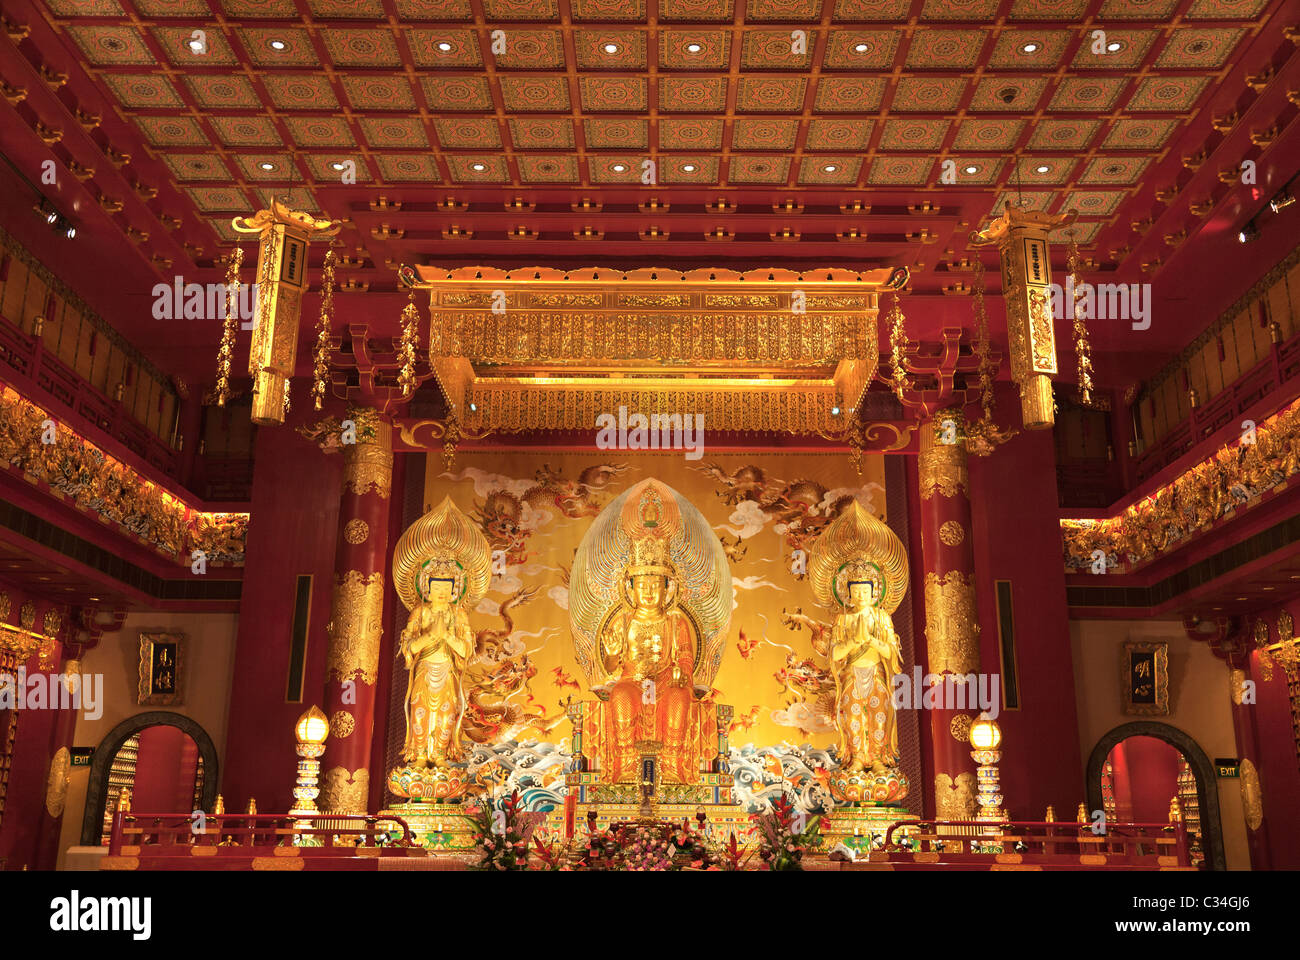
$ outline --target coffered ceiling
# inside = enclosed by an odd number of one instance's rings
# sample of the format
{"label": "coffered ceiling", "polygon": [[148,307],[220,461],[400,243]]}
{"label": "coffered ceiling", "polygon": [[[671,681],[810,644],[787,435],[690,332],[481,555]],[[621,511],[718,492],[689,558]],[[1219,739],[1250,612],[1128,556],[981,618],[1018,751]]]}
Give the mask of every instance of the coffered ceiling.
{"label": "coffered ceiling", "polygon": [[[101,119],[87,132],[108,158],[88,156],[67,137],[53,149],[96,173],[85,182],[111,209],[121,190],[112,177],[143,188],[154,221],[135,210],[117,214],[117,224],[163,276],[188,263],[206,267],[237,239],[228,222],[280,195],[296,206],[350,221],[341,238],[350,256],[342,274],[357,289],[392,290],[397,263],[593,264],[910,266],[918,292],[962,291],[965,237],[1008,202],[1080,213],[1074,236],[1099,269],[1157,270],[1222,207],[1236,184],[1217,175],[1224,162],[1264,157],[1297,110],[1284,97],[1295,71],[1294,10],[1281,0],[44,0],[13,0],[10,39],[29,66],[68,78],[57,93],[66,108]],[[28,84],[11,59],[0,63],[9,87]],[[54,123],[29,102],[18,108],[30,125]]]}

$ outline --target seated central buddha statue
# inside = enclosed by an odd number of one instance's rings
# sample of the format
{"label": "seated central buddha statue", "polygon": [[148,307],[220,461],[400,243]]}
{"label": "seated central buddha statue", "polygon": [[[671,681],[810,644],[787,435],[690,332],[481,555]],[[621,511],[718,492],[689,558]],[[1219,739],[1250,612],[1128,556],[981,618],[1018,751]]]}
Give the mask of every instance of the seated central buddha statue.
{"label": "seated central buddha statue", "polygon": [[693,782],[698,760],[687,747],[692,699],[696,640],[689,618],[674,606],[678,588],[676,574],[668,557],[667,544],[655,539],[634,541],[631,561],[623,572],[627,604],[608,620],[600,640],[600,657],[606,680],[593,691],[607,700],[605,737],[610,745],[611,768],[605,774],[611,782],[623,781],[635,773],[638,756],[636,741],[660,741],[663,777],[670,782]]}
{"label": "seated central buddha statue", "polygon": [[644,783],[643,756],[656,755],[655,782],[699,786],[721,752],[717,704],[706,698],[721,661],[731,610],[731,580],[721,543],[701,513],[682,496],[660,481],[646,478],[615,498],[596,517],[576,552],[570,578],[570,621],[578,663],[597,699],[578,711],[578,751],[600,785]]}

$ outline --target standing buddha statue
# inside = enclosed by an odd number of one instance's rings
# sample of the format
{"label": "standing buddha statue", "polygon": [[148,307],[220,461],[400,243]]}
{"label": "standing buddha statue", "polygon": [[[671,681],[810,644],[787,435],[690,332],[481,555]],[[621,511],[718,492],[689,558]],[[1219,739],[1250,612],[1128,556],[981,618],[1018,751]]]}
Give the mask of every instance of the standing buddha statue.
{"label": "standing buddha statue", "polygon": [[855,500],[826,528],[812,548],[808,574],[817,600],[838,610],[826,654],[835,683],[835,724],[840,737],[837,755],[840,765],[830,778],[831,795],[840,802],[893,803],[906,797],[908,781],[899,768],[898,726],[891,693],[893,677],[902,672],[902,653],[891,615],[903,599],[907,578],[907,553],[896,535]]}
{"label": "standing buddha statue", "polygon": [[399,597],[411,612],[396,651],[403,659],[409,675],[405,705],[406,733],[401,764],[389,774],[388,789],[398,797],[450,799],[463,793],[461,730],[466,703],[461,677],[476,645],[465,608],[485,594],[490,581],[490,547],[478,527],[446,497],[439,506],[419,519],[400,538],[394,552],[394,585]]}

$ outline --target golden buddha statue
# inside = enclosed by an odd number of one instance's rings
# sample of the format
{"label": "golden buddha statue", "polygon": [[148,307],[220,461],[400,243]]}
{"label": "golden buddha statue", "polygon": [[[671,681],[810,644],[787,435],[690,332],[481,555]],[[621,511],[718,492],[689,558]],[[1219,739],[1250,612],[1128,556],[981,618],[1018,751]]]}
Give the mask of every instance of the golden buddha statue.
{"label": "golden buddha statue", "polygon": [[817,651],[828,658],[835,685],[835,721],[840,740],[837,752],[840,767],[830,778],[830,789],[836,800],[854,802],[896,802],[906,796],[908,782],[898,768],[899,760],[897,719],[892,699],[892,677],[902,672],[901,648],[890,616],[903,599],[907,580],[907,553],[896,535],[855,500],[826,528],[812,548],[808,573],[817,600],[839,610],[826,648]]}
{"label": "golden buddha statue", "polygon": [[658,756],[657,780],[673,784],[698,784],[719,752],[716,705],[703,702],[720,662],[731,605],[730,574],[720,542],[698,510],[661,482],[646,479],[614,499],[596,519],[578,548],[570,581],[570,615],[578,660],[599,700],[582,716],[582,752],[593,760],[602,784],[626,783],[637,776],[640,759],[647,751]]}
{"label": "golden buddha statue", "polygon": [[413,525],[400,538],[394,553],[394,584],[399,597],[411,612],[397,647],[409,673],[405,706],[406,734],[402,756],[405,763],[389,773],[388,789],[396,796],[448,799],[462,794],[466,785],[456,765],[465,758],[460,737],[466,702],[461,679],[475,643],[465,607],[485,594],[490,580],[490,547],[476,525],[447,498]]}

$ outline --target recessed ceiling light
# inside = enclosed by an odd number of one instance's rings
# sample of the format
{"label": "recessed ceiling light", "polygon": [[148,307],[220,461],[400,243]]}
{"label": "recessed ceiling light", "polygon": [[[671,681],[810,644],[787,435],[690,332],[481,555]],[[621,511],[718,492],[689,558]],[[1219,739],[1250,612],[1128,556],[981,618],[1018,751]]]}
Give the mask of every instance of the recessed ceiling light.
{"label": "recessed ceiling light", "polygon": [[684,172],[690,173],[696,171],[696,165],[688,163],[689,164],[684,164],[682,168]]}
{"label": "recessed ceiling light", "polygon": [[446,41],[442,41],[437,44],[437,49],[442,52],[450,52],[452,49],[452,44]]}
{"label": "recessed ceiling light", "polygon": [[1035,172],[1041,174],[1045,174],[1049,172],[1050,168],[1047,164],[1041,164],[1035,168]]}
{"label": "recessed ceiling light", "polygon": [[835,173],[838,169],[837,165],[833,164],[827,164],[823,166],[823,171],[827,173]]}
{"label": "recessed ceiling light", "polygon": [[686,51],[693,54],[701,52],[702,48],[702,45],[698,43],[691,43],[686,45]]}
{"label": "recessed ceiling light", "polygon": [[870,48],[868,44],[864,43],[859,43],[854,46],[854,51],[858,53],[863,53],[867,52]]}
{"label": "recessed ceiling light", "polygon": [[204,43],[197,39],[192,39],[188,41],[188,46],[191,51],[196,54],[202,54],[204,51]]}
{"label": "recessed ceiling light", "polygon": [[287,45],[283,40],[278,39],[274,39],[269,42],[270,47],[275,50],[280,51],[286,49]]}
{"label": "recessed ceiling light", "polygon": [[275,164],[268,161],[263,162],[259,163],[259,167],[263,170],[269,171],[275,169]]}
{"label": "recessed ceiling light", "polygon": [[1027,42],[1021,46],[1021,51],[1027,54],[1035,53],[1039,48],[1039,44],[1032,42]]}
{"label": "recessed ceiling light", "polygon": [[484,163],[474,163],[471,165],[471,169],[477,172],[485,171],[486,167]]}
{"label": "recessed ceiling light", "polygon": [[968,165],[964,168],[964,172],[968,174],[974,174],[978,172],[978,167],[975,165]]}
{"label": "recessed ceiling light", "polygon": [[65,234],[68,239],[74,239],[76,235],[76,228],[70,224],[66,229]]}
{"label": "recessed ceiling light", "polygon": [[336,161],[331,164],[332,169],[337,171],[341,171],[345,169],[346,164],[340,161]]}
{"label": "recessed ceiling light", "polygon": [[625,172],[627,168],[625,164],[617,163],[612,166],[612,171],[620,173]]}
{"label": "recessed ceiling light", "polygon": [[611,55],[618,53],[620,48],[618,44],[610,42],[603,45],[604,52]]}
{"label": "recessed ceiling light", "polygon": [[1120,41],[1112,41],[1107,44],[1106,48],[1108,52],[1115,52],[1121,49],[1123,45]]}

